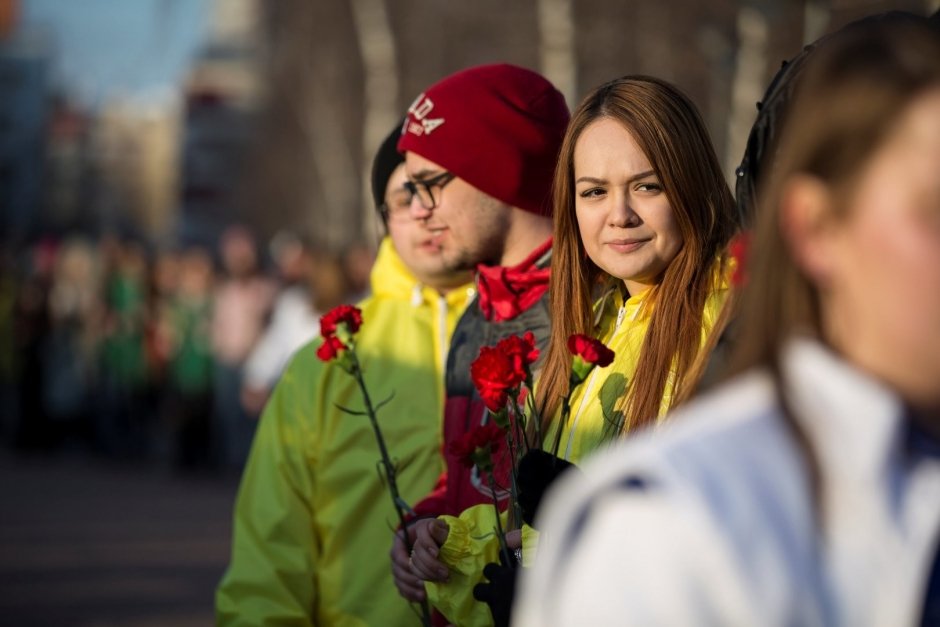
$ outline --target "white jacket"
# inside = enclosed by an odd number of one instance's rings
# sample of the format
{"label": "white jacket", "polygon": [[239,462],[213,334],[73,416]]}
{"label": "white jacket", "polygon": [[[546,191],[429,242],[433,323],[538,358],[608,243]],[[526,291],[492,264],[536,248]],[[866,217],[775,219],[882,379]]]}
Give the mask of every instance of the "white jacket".
{"label": "white jacket", "polygon": [[542,531],[539,558],[520,583],[513,625],[540,627],[579,625],[902,626],[918,622],[940,527],[940,458],[913,454],[907,446],[907,426],[901,401],[881,384],[848,365],[818,343],[794,339],[785,352],[783,371],[793,389],[788,398],[820,464],[819,501],[815,502],[804,458],[783,418],[774,386],[767,373],[749,373],[678,412],[662,429],[628,441],[586,464],[583,476],[569,478],[551,493],[536,524]]}

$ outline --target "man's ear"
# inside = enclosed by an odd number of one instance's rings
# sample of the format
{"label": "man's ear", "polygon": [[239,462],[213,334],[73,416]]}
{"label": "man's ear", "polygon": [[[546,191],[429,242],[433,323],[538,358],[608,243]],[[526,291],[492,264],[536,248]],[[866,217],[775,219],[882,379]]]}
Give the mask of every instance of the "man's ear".
{"label": "man's ear", "polygon": [[795,175],[785,186],[781,196],[780,217],[783,236],[797,264],[805,274],[820,285],[827,284],[834,269],[835,224],[832,195],[827,185],[817,178],[809,175]]}

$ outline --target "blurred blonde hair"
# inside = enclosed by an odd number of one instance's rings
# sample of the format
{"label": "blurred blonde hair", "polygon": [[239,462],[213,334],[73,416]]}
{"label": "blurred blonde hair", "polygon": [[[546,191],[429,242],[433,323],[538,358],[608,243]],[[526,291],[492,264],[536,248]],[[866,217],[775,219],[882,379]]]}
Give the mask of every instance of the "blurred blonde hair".
{"label": "blurred blonde hair", "polygon": [[801,78],[778,150],[779,156],[759,209],[749,266],[750,281],[742,294],[738,341],[732,356],[732,373],[759,366],[777,372],[783,343],[796,331],[820,335],[819,291],[794,261],[780,229],[780,201],[785,184],[796,175],[810,175],[830,188],[836,199],[833,210],[838,218],[849,210],[848,195],[865,165],[890,134],[908,106],[928,89],[940,87],[940,34],[922,21],[898,18],[864,22],[845,28],[812,55]]}
{"label": "blurred blonde hair", "polygon": [[823,342],[818,288],[800,269],[792,255],[781,231],[781,203],[784,187],[794,176],[809,175],[832,190],[834,218],[842,220],[850,209],[850,192],[865,166],[890,135],[908,107],[928,90],[940,87],[940,33],[913,17],[868,20],[846,27],[821,45],[808,60],[781,136],[775,167],[760,203],[748,272],[750,278],[741,295],[736,341],[731,354],[728,377],[753,368],[762,368],[772,375],[786,422],[804,456],[816,504],[821,502],[821,473],[809,438],[794,417],[781,366],[782,351],[787,340],[797,333],[813,335]]}

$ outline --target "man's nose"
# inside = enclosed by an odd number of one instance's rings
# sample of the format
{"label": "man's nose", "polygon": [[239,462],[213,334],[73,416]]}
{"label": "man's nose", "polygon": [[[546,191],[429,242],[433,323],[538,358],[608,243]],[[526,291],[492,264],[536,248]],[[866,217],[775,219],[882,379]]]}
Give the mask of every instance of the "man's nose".
{"label": "man's nose", "polygon": [[409,213],[411,218],[415,220],[422,220],[427,219],[431,216],[433,209],[427,209],[418,194],[416,193],[412,195],[409,205]]}

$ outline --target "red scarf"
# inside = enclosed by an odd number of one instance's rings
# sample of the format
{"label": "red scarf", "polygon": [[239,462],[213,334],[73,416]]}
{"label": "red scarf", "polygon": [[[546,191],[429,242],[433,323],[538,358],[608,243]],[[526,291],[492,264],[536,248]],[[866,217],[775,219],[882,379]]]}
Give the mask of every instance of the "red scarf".
{"label": "red scarf", "polygon": [[550,268],[538,268],[536,264],[551,248],[553,238],[549,238],[546,242],[533,251],[524,261],[514,267],[488,266],[480,264],[477,268],[478,278],[479,305],[487,321],[499,322],[511,320],[536,303],[549,288]]}

